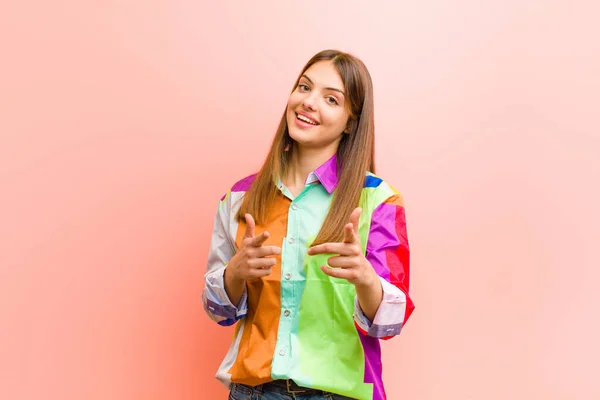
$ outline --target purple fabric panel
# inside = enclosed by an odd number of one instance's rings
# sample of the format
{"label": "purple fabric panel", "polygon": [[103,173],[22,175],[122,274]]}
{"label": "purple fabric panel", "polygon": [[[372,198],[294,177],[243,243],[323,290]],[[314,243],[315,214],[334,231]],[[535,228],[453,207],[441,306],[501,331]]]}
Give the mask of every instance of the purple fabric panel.
{"label": "purple fabric panel", "polygon": [[365,383],[373,383],[373,400],[385,400],[386,398],[385,392],[382,379],[382,373],[381,352],[379,339],[364,335],[359,330],[358,334],[361,340],[363,348],[365,360],[365,372],[364,379]]}
{"label": "purple fabric panel", "polygon": [[379,275],[390,283],[390,271],[387,265],[386,255],[385,251],[391,249],[398,248],[399,242],[395,228],[396,210],[396,206],[391,204],[381,203],[373,212],[369,234],[369,238],[366,249],[366,257]]}
{"label": "purple fabric panel", "polygon": [[231,190],[232,192],[247,191],[250,187],[254,181],[257,175],[258,174],[253,174],[241,180],[234,184]]}

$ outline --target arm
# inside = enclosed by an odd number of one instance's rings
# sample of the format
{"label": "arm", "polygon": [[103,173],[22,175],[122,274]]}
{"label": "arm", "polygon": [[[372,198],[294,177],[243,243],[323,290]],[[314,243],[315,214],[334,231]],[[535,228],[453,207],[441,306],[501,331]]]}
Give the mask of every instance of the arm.
{"label": "arm", "polygon": [[399,195],[392,195],[375,209],[372,216],[366,249],[366,258],[377,274],[381,288],[381,300],[376,309],[373,305],[376,291],[376,284],[371,282],[371,287],[366,295],[357,287],[357,297],[355,301],[355,323],[363,334],[384,339],[388,339],[398,334],[414,309],[414,305],[408,294],[409,282],[409,249],[406,228],[405,212],[402,200]]}
{"label": "arm", "polygon": [[226,272],[228,264],[235,254],[234,248],[229,239],[229,230],[231,193],[229,193],[220,201],[214,222],[214,226],[211,238],[207,269],[205,276],[205,287],[202,294],[203,305],[206,312],[211,319],[223,326],[231,325],[247,314],[247,298],[245,281],[241,284],[235,280],[231,280]]}
{"label": "arm", "polygon": [[370,281],[364,284],[359,284],[355,285],[358,302],[363,313],[366,318],[371,321],[373,320],[382,301],[384,293],[381,281],[376,274]]}

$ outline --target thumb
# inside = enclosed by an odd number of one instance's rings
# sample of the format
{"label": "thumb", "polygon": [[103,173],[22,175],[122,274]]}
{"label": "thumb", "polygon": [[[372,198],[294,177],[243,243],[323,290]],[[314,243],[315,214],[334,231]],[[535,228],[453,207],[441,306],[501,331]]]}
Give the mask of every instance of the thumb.
{"label": "thumb", "polygon": [[246,238],[254,238],[255,232],[255,222],[251,214],[247,213],[245,214],[246,226],[246,230],[244,236]]}
{"label": "thumb", "polygon": [[350,218],[350,222],[352,223],[354,234],[357,235],[359,234],[359,222],[360,216],[362,212],[362,208],[358,207],[356,208],[355,208],[351,214]]}

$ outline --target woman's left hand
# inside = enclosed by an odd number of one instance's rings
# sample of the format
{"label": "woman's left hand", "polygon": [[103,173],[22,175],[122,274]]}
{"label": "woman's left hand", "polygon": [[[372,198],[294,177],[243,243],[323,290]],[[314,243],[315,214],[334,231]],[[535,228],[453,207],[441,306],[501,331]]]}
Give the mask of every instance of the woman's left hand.
{"label": "woman's left hand", "polygon": [[308,249],[308,254],[312,256],[319,254],[338,254],[335,256],[329,257],[327,261],[329,266],[322,266],[321,269],[324,273],[332,277],[345,279],[356,286],[366,286],[371,284],[378,279],[375,271],[363,253],[358,228],[361,208],[355,208],[350,217],[350,222],[344,226],[344,240],[340,243],[325,243],[312,247]]}

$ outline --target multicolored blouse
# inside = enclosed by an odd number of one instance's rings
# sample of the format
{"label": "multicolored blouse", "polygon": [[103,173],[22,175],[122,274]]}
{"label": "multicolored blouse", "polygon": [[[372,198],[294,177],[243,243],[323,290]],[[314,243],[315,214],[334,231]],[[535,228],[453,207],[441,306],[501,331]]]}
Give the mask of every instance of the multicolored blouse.
{"label": "multicolored blouse", "polygon": [[304,190],[296,197],[279,181],[280,195],[276,202],[272,219],[268,224],[256,227],[256,236],[267,229],[271,235],[264,245],[279,245],[283,250],[269,276],[249,281],[239,304],[232,304],[224,288],[224,272],[229,261],[240,247],[246,224],[235,219],[245,193],[251,185],[256,175],[250,176],[236,183],[219,202],[212,235],[203,296],[204,307],[211,319],[224,326],[235,325],[232,343],[217,373],[217,378],[229,388],[232,382],[254,386],[278,379],[292,379],[299,385],[365,400],[386,398],[382,378],[380,340],[398,335],[415,307],[409,296],[409,248],[406,231],[405,212],[401,195],[382,179],[370,173],[366,177],[360,200],[362,211],[359,223],[359,232],[365,256],[380,277],[384,293],[382,302],[373,320],[366,318],[357,299],[355,287],[346,280],[330,277],[319,270],[330,256],[325,254],[309,256],[306,251],[315,238],[328,211],[338,179],[335,155],[309,175]]}

